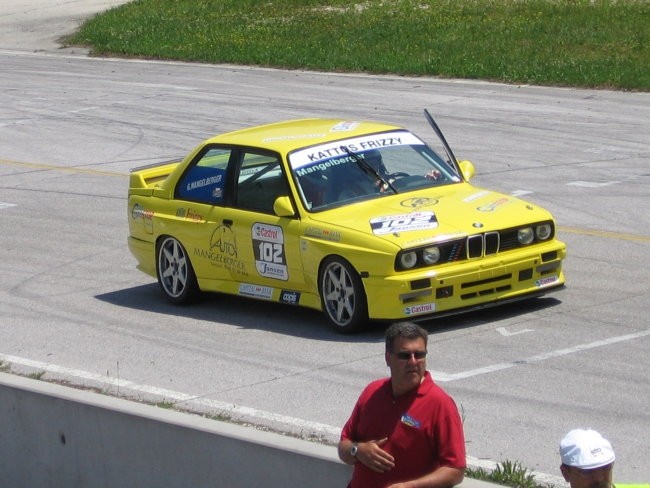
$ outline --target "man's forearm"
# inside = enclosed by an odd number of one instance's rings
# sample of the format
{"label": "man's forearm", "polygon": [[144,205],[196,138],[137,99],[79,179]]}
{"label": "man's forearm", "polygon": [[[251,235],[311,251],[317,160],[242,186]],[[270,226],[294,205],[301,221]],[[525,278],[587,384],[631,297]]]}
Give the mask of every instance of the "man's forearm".
{"label": "man's forearm", "polygon": [[344,439],[339,442],[338,447],[338,456],[344,463],[352,465],[356,464],[357,460],[354,456],[351,455],[351,449],[353,442],[348,439]]}

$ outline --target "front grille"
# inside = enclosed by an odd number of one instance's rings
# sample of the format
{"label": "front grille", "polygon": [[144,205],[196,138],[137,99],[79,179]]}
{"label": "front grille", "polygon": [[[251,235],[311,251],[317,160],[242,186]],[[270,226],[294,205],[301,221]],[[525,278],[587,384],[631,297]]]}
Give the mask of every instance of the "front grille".
{"label": "front grille", "polygon": [[[554,238],[554,223],[550,221],[544,221],[524,226],[470,235],[465,237],[412,249],[407,249],[397,254],[394,268],[398,271],[403,271],[407,269],[399,260],[402,253],[415,252],[417,261],[416,268],[430,267],[424,256],[425,248],[436,245],[441,253],[437,264],[443,264],[475,259],[480,259],[484,257],[541,243],[535,232],[532,243],[524,245],[519,242],[518,233],[523,227],[530,227],[534,229],[543,224],[551,225],[551,235],[542,242],[548,242]],[[556,260],[558,255],[557,251],[552,251],[542,255],[542,262],[552,262]]]}
{"label": "front grille", "polygon": [[484,239],[483,233],[479,235],[475,235],[467,237],[467,255],[468,259],[480,257],[483,255]]}
{"label": "front grille", "polygon": [[[445,243],[440,245],[441,255],[440,263],[462,261],[468,259],[474,259],[507,251],[524,247],[518,240],[517,235],[519,228],[500,230],[485,233],[472,235],[468,237]],[[544,257],[543,262],[557,258],[557,254],[547,253]]]}
{"label": "front grille", "polygon": [[485,234],[485,238],[484,243],[485,243],[484,250],[485,255],[495,254],[499,252],[500,246],[500,236],[498,232],[490,232]]}
{"label": "front grille", "polygon": [[502,285],[502,286],[491,288],[482,289],[482,290],[469,293],[461,294],[461,299],[466,300],[476,298],[481,296],[485,296],[493,294],[496,294],[508,291],[511,289],[511,285]]}
{"label": "front grille", "polygon": [[425,279],[415,280],[411,281],[411,290],[416,290],[428,288],[431,286],[431,280],[428,278],[423,278]]}
{"label": "front grille", "polygon": [[546,262],[554,260],[556,260],[558,255],[557,251],[552,251],[550,252],[549,252],[542,254],[542,262]]}
{"label": "front grille", "polygon": [[517,229],[509,229],[511,230],[500,231],[500,251],[502,252],[506,250],[517,249],[515,248],[521,247],[517,237]]}
{"label": "front grille", "polygon": [[461,288],[469,288],[477,286],[481,286],[487,284],[507,280],[511,280],[512,276],[511,274],[504,274],[504,275],[488,278],[471,282],[468,282],[461,284]]}

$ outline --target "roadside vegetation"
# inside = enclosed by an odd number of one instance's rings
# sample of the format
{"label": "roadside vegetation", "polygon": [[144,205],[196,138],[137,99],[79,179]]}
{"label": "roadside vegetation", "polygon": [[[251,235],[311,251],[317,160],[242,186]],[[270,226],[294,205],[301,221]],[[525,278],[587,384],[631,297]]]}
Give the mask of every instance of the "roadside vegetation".
{"label": "roadside vegetation", "polygon": [[553,485],[541,484],[536,480],[533,472],[524,467],[518,462],[505,461],[497,464],[494,470],[490,471],[483,468],[467,468],[466,473],[467,477],[481,480],[515,488],[553,488]]}
{"label": "roadside vegetation", "polygon": [[95,55],[119,56],[215,63],[228,63],[284,68],[344,72],[386,73],[500,81],[505,83],[589,87],[647,91],[650,87],[650,0],[432,0],[250,0],[137,0],[92,18],[74,35],[65,40],[67,44],[89,46]]}

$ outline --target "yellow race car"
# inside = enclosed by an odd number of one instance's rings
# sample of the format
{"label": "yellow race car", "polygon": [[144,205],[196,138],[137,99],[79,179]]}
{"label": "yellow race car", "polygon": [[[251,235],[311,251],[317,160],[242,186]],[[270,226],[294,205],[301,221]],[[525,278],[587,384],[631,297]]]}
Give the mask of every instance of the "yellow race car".
{"label": "yellow race car", "polygon": [[471,162],[457,160],[433,118],[424,112],[436,135],[436,146],[429,145],[413,133],[396,126],[372,122],[314,119],[288,121],[235,131],[207,139],[181,161],[136,168],[131,172],[128,197],[129,247],[142,271],[157,278],[163,294],[173,303],[188,303],[201,292],[218,292],[322,310],[329,323],[339,332],[355,332],[370,320],[418,320],[541,295],[564,287],[562,262],[566,254],[565,244],[556,239],[555,221],[546,210],[514,197],[471,186],[469,182],[475,171]]}

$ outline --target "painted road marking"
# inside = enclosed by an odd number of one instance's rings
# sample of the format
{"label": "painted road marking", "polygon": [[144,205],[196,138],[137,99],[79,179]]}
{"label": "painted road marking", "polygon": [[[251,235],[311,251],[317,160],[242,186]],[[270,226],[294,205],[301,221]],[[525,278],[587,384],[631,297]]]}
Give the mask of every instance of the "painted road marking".
{"label": "painted road marking", "polygon": [[568,186],[574,186],[588,188],[598,188],[618,184],[622,182],[618,181],[596,182],[584,181],[574,181],[565,184]]}
{"label": "painted road marking", "polygon": [[607,238],[640,242],[650,242],[650,236],[646,236],[634,234],[616,232],[592,230],[593,229],[585,229],[572,227],[558,226],[558,231],[576,234]]}
{"label": "painted road marking", "polygon": [[574,346],[570,348],[561,349],[533,356],[520,360],[495,364],[462,372],[454,373],[447,373],[439,371],[431,371],[432,376],[439,382],[450,382],[499,371],[546,360],[596,348],[636,339],[650,335],[650,329],[641,332],[614,337],[585,344]]}
{"label": "painted road marking", "polygon": [[529,332],[534,332],[534,330],[532,329],[524,329],[517,331],[510,332],[504,327],[500,327],[495,330],[499,333],[499,334],[505,337],[508,337],[517,335]]}
{"label": "painted road marking", "polygon": [[2,209],[16,206],[16,204],[8,203],[4,202],[0,202],[0,210]]}
{"label": "painted road marking", "polygon": [[128,176],[128,174],[86,168],[82,168],[71,166],[69,167],[57,165],[52,165],[37,163],[31,163],[19,162],[2,159],[0,159],[0,163],[44,170],[61,171],[66,172],[88,174],[93,174],[109,176]]}

